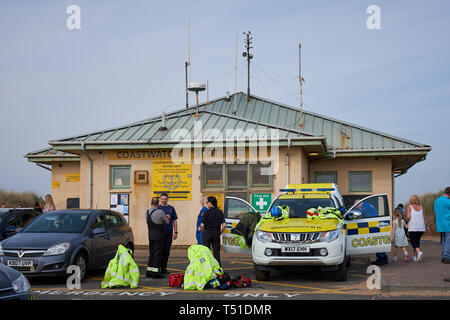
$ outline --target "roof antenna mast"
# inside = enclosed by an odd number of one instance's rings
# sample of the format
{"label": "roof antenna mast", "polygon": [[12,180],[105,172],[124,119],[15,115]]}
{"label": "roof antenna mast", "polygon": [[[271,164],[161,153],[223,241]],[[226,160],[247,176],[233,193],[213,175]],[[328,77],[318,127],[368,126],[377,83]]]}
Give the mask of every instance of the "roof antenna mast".
{"label": "roof antenna mast", "polygon": [[247,96],[247,100],[250,101],[250,61],[253,57],[253,54],[250,53],[250,49],[254,48],[252,46],[251,48],[252,41],[251,43],[252,37],[250,37],[251,32],[249,30],[248,33],[243,32],[244,35],[246,35],[245,44],[246,52],[243,52],[242,56],[247,58],[248,77]]}
{"label": "roof antenna mast", "polygon": [[237,70],[238,44],[238,32],[236,32],[236,46],[235,63],[235,76],[234,83],[234,109],[232,114],[235,115],[237,111],[236,98],[237,100]]}
{"label": "roof antenna mast", "polygon": [[305,81],[301,73],[301,45],[299,42],[299,75],[300,93],[300,121],[299,126],[302,127],[303,127],[303,109],[302,84]]}
{"label": "roof antenna mast", "polygon": [[188,100],[188,66],[190,66],[190,18],[189,16],[188,23],[188,57],[186,62],[185,60],[185,84],[186,102],[186,110],[188,110],[189,101]]}

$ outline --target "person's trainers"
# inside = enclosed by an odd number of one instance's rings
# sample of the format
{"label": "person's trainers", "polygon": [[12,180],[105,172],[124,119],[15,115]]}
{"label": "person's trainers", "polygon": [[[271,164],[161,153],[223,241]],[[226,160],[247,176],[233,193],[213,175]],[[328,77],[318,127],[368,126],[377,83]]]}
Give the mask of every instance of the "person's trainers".
{"label": "person's trainers", "polygon": [[393,256],[393,262],[397,262],[398,259],[397,256]]}
{"label": "person's trainers", "polygon": [[417,256],[413,256],[413,261],[416,262],[417,262]]}
{"label": "person's trainers", "polygon": [[409,260],[409,254],[406,254],[405,256],[405,260],[404,260],[406,264]]}
{"label": "person's trainers", "polygon": [[421,262],[423,258],[423,252],[421,251],[418,253],[417,262]]}

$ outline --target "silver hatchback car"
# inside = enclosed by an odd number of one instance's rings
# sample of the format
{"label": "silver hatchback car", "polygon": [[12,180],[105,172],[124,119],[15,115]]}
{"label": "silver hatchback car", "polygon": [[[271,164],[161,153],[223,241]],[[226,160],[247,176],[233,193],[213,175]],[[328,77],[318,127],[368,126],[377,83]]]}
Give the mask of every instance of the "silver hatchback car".
{"label": "silver hatchback car", "polygon": [[88,268],[95,268],[106,267],[115,254],[119,243],[134,251],[134,239],[132,229],[120,213],[107,210],[59,210],[43,214],[34,220],[15,235],[5,240],[0,243],[0,262],[21,272],[27,276],[67,276],[66,272],[69,265],[77,265],[81,272],[81,279],[83,279]]}

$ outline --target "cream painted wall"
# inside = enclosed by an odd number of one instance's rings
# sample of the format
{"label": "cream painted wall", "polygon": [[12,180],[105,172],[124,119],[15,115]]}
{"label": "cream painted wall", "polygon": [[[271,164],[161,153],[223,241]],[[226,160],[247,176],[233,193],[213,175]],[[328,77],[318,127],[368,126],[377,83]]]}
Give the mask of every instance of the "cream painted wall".
{"label": "cream painted wall", "polygon": [[72,162],[66,161],[64,162],[56,162],[52,164],[52,172],[51,177],[52,183],[52,187],[51,191],[54,202],[57,209],[66,209],[67,198],[80,198],[80,182],[72,182],[66,181],[66,174],[80,174],[80,162]]}
{"label": "cream painted wall", "polygon": [[372,171],[372,194],[385,193],[387,194],[391,212],[392,213],[392,162],[391,158],[359,157],[357,158],[349,157],[339,158],[323,160],[317,160],[312,162],[312,170],[314,176],[314,171],[337,171],[337,182],[339,189],[343,195],[349,195],[368,194],[366,193],[349,193],[349,180],[348,175],[349,171]]}
{"label": "cream painted wall", "polygon": [[[151,180],[152,160],[109,160],[107,151],[89,151],[89,155],[93,161],[93,171],[92,208],[109,209],[110,205],[110,194],[115,193],[129,193],[129,219],[130,225],[133,229],[136,245],[148,245],[147,225],[145,219],[145,213],[150,204],[151,190]],[[372,171],[373,187],[372,193],[387,193],[392,208],[392,189],[391,160],[386,158],[367,158],[342,158],[312,161],[312,171],[338,171],[338,184],[343,194],[348,194],[348,171]],[[53,164],[52,180],[61,180],[61,187],[52,189],[57,208],[65,207],[66,197],[80,197],[80,208],[89,208],[89,162],[85,155],[80,155],[80,165],[63,163],[61,167]],[[174,241],[172,245],[188,245],[196,243],[195,233],[197,216],[201,208],[199,203],[201,192],[201,164],[192,164],[192,197],[190,201],[179,201],[169,200],[169,204],[175,207],[178,217],[178,239]],[[309,183],[309,162],[300,146],[288,149],[284,147],[279,149],[279,157],[278,170],[274,172],[273,189],[273,198],[278,194],[280,189],[286,187],[286,153],[289,152],[289,177],[290,183]],[[110,190],[110,165],[131,165],[132,180],[130,189],[118,190]],[[149,184],[134,184],[134,170],[149,170]],[[65,173],[72,173],[78,169],[80,173],[80,183],[63,183]]]}

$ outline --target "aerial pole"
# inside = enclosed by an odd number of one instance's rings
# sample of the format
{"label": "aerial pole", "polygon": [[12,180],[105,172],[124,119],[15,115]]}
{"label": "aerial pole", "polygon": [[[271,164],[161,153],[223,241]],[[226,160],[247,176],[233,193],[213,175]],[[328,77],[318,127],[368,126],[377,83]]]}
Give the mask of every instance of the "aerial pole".
{"label": "aerial pole", "polygon": [[303,109],[302,92],[302,83],[304,82],[304,78],[302,77],[301,70],[301,45],[299,42],[299,75],[300,93],[300,121],[299,126],[302,127],[303,127]]}
{"label": "aerial pole", "polygon": [[188,110],[188,106],[189,102],[188,97],[188,68],[190,65],[190,19],[189,17],[188,24],[188,54],[187,61],[185,61],[185,85],[186,103],[186,110]]}
{"label": "aerial pole", "polygon": [[249,30],[248,33],[243,32],[244,35],[246,35],[245,44],[246,52],[243,52],[242,56],[247,58],[247,60],[248,78],[247,95],[247,99],[249,102],[250,98],[250,61],[253,57],[253,54],[250,53],[250,49],[252,49],[251,44],[252,37],[250,37],[251,32]]}

